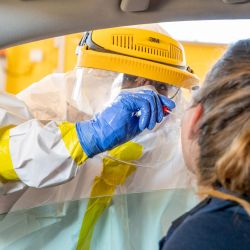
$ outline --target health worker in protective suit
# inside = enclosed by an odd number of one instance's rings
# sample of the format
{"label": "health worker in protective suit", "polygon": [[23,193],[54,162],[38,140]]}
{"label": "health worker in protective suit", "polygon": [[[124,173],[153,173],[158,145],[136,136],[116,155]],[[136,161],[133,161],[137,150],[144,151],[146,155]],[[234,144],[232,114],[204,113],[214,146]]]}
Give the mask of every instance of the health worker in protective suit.
{"label": "health worker in protective suit", "polygon": [[[180,88],[190,88],[198,83],[198,79],[186,65],[184,52],[181,44],[165,34],[157,25],[145,25],[140,27],[122,27],[88,32],[81,41],[77,50],[78,62],[75,70],[65,74],[53,74],[36,83],[18,95],[19,99],[23,100],[30,110],[26,113],[40,120],[52,120],[59,121],[66,120],[72,123],[60,123],[59,127],[53,122],[44,133],[37,122],[25,129],[38,138],[37,145],[26,139],[14,145],[21,147],[23,155],[19,151],[15,159],[22,167],[30,164],[41,152],[47,156],[46,160],[39,159],[35,166],[41,171],[41,177],[37,178],[35,187],[44,187],[53,184],[56,175],[62,183],[76,175],[74,179],[62,185],[43,189],[31,188],[8,195],[6,206],[0,209],[13,212],[6,215],[0,223],[0,246],[9,249],[21,248],[30,250],[35,244],[38,248],[47,249],[157,249],[159,239],[163,236],[171,221],[195,203],[189,174],[182,160],[179,139],[179,122],[185,103]],[[162,112],[170,113],[157,127],[149,126],[150,121],[160,121],[152,114],[145,132],[124,144],[104,153],[95,155],[108,149],[99,144],[92,143],[98,136],[112,140],[116,140],[115,136],[108,130],[114,114],[122,120],[130,118],[109,106],[111,102],[125,104],[121,97],[127,99],[127,95],[136,95],[140,93],[144,99],[144,95],[161,94],[168,98]],[[65,167],[57,157],[63,152],[60,147],[53,155],[50,150],[56,148],[56,139],[50,137],[57,128],[59,136],[63,141],[75,167],[67,172]],[[90,119],[98,112],[109,118],[109,122],[104,122],[101,126],[107,125],[107,132],[99,134],[91,133],[85,136],[85,131],[89,131],[89,124],[93,124],[93,119],[86,123],[81,121]],[[79,144],[75,145],[69,142],[78,135],[86,137],[87,142],[80,143],[86,155],[93,157],[80,167],[84,159],[76,154],[81,148]],[[132,115],[133,119],[143,117],[142,111],[137,108]],[[46,177],[44,171],[54,165],[60,165]],[[79,129],[71,131],[74,122],[79,122]],[[158,99],[154,99],[151,107],[159,104]],[[29,167],[30,172],[34,177],[35,171]],[[24,133],[20,132],[16,134],[21,138]],[[177,104],[174,110],[171,100]],[[134,98],[140,103],[139,96]],[[161,113],[158,105],[157,111]]]}

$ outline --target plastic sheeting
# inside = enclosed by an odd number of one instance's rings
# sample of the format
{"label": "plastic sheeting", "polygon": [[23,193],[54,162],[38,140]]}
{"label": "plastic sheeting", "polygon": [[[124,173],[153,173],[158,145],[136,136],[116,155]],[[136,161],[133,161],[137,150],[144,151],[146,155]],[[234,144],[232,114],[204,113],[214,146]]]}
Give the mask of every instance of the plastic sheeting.
{"label": "plastic sheeting", "polygon": [[[10,199],[9,206],[4,207],[9,213],[2,216],[0,223],[0,248],[11,249],[31,249],[35,246],[42,249],[76,249],[129,249],[155,249],[161,237],[165,232],[172,219],[189,208],[195,203],[192,187],[192,179],[183,162],[180,146],[180,120],[185,104],[180,91],[175,99],[176,105],[175,115],[168,115],[163,122],[151,131],[147,130],[130,142],[110,151],[88,160],[86,164],[81,167],[76,178],[69,182],[59,186],[42,189],[28,188],[17,197]],[[18,96],[26,103],[35,118],[45,120],[67,120],[73,122],[88,118],[105,107],[120,90],[122,77],[117,73],[91,69],[83,69],[81,75],[79,84],[79,70],[64,74],[52,75],[33,85]]]}
{"label": "plastic sheeting", "polygon": [[[190,187],[192,179],[184,164],[181,153],[180,140],[180,117],[184,108],[185,103],[180,92],[175,99],[177,107],[173,115],[167,116],[163,122],[152,131],[145,131],[132,141],[143,147],[142,155],[137,159],[132,159],[136,169],[126,180],[122,185],[117,185],[113,194],[146,192],[155,190]],[[85,76],[87,75],[79,92],[78,99],[73,99],[73,93],[75,89],[76,75],[74,71],[65,75],[52,75],[33,85],[18,96],[20,99],[24,100],[31,111],[36,118],[41,119],[65,120],[74,121],[91,116],[84,113],[86,109],[92,108],[94,113],[101,110],[109,101],[121,86],[117,83],[117,79],[122,78],[116,73],[90,69],[84,69]],[[37,206],[44,204],[73,200],[84,198],[91,197],[91,190],[95,177],[100,176],[103,169],[103,163],[108,159],[115,166],[121,169],[127,166],[126,160],[112,156],[108,153],[105,153],[88,160],[86,164],[80,169],[76,178],[69,182],[59,186],[38,190],[30,187],[12,207],[13,210]],[[93,105],[81,105],[81,110],[77,112],[78,108],[82,102],[84,96],[92,100],[96,92],[99,93],[99,102],[103,104],[99,106],[96,100]],[[101,94],[106,85],[107,91],[105,89],[103,97]],[[123,148],[129,150],[129,145]],[[108,81],[106,81],[105,74],[106,72]],[[97,193],[94,196],[103,196]],[[100,75],[103,80],[101,82]]]}

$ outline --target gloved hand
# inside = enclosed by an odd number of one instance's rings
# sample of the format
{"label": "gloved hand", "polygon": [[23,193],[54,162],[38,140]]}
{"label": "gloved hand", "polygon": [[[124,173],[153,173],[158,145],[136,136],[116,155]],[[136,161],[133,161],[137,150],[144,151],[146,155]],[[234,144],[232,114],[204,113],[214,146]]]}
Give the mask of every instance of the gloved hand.
{"label": "gloved hand", "polygon": [[99,113],[91,120],[76,123],[76,128],[79,140],[82,147],[88,157],[92,157],[97,154],[113,148],[132,139],[146,128],[150,129],[150,130],[154,128],[156,124],[161,122],[164,116],[163,111],[163,106],[167,106],[170,111],[175,107],[175,103],[171,100],[150,90],[142,90],[138,92],[124,92],[120,93],[113,103],[100,113]]}

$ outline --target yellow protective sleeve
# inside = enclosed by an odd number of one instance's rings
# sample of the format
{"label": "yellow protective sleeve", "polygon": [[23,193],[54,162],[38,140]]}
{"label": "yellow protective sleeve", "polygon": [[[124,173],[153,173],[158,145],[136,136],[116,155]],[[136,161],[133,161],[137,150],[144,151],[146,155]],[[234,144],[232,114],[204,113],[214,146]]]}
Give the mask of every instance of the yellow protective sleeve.
{"label": "yellow protective sleeve", "polygon": [[19,178],[16,173],[13,166],[11,156],[9,147],[10,137],[9,133],[12,126],[8,126],[0,128],[0,181],[4,183],[10,181],[17,181],[20,179]]}
{"label": "yellow protective sleeve", "polygon": [[88,158],[86,154],[83,150],[81,146],[79,141],[74,123],[65,122],[61,122],[63,123],[59,124],[59,128],[65,145],[71,157],[76,163],[78,165],[80,165],[88,159],[86,158]]}
{"label": "yellow protective sleeve", "polygon": [[130,141],[108,152],[109,157],[103,158],[103,168],[102,172],[100,176],[95,177],[91,192],[91,194],[82,223],[78,239],[77,250],[90,250],[92,237],[94,232],[95,225],[105,210],[110,204],[113,196],[115,192],[116,186],[124,184],[126,180],[136,169],[132,162],[141,158],[143,150],[143,148],[140,144]]}

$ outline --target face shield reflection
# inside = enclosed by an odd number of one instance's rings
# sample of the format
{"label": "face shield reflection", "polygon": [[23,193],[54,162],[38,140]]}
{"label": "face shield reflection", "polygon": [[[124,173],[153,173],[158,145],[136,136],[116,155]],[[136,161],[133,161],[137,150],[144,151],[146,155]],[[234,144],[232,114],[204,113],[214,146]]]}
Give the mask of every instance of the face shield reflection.
{"label": "face shield reflection", "polygon": [[158,93],[167,97],[170,99],[174,99],[174,97],[178,94],[179,88],[172,85],[171,85],[153,80],[147,79],[142,77],[132,76],[134,75],[123,74],[122,83],[122,88],[132,88],[146,86],[151,86],[155,88],[155,89]]}

